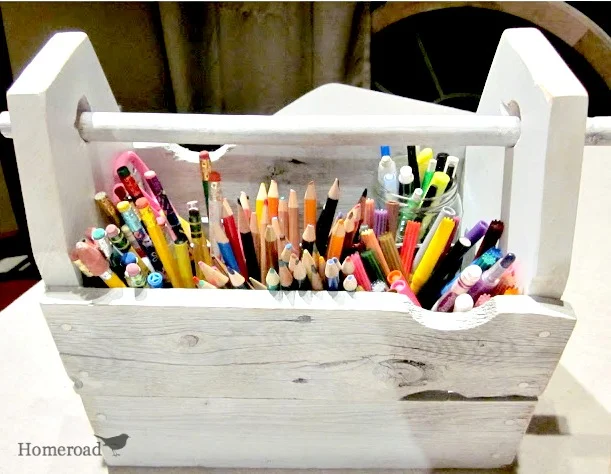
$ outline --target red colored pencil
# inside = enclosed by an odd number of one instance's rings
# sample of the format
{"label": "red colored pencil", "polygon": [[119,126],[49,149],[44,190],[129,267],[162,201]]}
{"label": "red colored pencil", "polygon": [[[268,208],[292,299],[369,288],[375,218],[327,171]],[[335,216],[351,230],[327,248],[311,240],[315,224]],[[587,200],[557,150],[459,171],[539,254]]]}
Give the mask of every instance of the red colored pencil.
{"label": "red colored pencil", "polygon": [[233,213],[227,199],[223,199],[223,209],[222,213],[224,229],[239,267],[240,273],[244,278],[248,278],[248,273],[244,255],[242,250],[241,243]]}

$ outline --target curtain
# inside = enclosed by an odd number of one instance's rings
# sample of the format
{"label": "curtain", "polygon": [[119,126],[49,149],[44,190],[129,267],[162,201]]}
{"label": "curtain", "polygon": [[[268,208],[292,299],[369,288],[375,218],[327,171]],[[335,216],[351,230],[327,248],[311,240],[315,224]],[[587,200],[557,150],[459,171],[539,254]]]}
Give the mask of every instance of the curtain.
{"label": "curtain", "polygon": [[339,82],[365,88],[370,88],[369,46],[370,42],[370,4],[358,2],[331,3],[323,2],[249,2],[223,3],[159,2],[161,26],[177,112],[231,113],[236,114],[271,114],[316,87],[331,82]]}

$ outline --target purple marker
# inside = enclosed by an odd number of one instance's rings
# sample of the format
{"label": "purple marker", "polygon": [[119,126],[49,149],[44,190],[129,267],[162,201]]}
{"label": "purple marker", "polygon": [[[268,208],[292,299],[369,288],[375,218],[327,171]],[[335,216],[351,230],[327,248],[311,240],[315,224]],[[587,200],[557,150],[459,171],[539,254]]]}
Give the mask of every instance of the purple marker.
{"label": "purple marker", "polygon": [[485,234],[488,228],[489,224],[482,220],[480,220],[477,224],[466,233],[465,236],[467,238],[471,241],[471,246],[474,246]]}
{"label": "purple marker", "polygon": [[497,285],[501,277],[505,272],[513,263],[516,257],[513,253],[508,253],[491,267],[483,273],[481,279],[476,284],[472,286],[468,293],[472,297],[475,302],[481,294],[487,293]]}
{"label": "purple marker", "polygon": [[374,212],[374,232],[377,237],[385,233],[388,225],[388,211],[385,209],[376,209]]}

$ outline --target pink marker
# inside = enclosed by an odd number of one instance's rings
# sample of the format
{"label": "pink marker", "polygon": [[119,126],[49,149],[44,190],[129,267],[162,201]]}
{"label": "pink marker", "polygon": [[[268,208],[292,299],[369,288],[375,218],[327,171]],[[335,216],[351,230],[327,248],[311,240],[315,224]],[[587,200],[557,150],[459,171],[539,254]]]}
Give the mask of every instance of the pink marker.
{"label": "pink marker", "polygon": [[404,279],[397,279],[391,284],[390,289],[395,290],[399,293],[405,295],[409,298],[411,302],[415,304],[416,306],[421,307],[421,305],[418,300],[416,296],[413,292],[410,287],[405,281]]}

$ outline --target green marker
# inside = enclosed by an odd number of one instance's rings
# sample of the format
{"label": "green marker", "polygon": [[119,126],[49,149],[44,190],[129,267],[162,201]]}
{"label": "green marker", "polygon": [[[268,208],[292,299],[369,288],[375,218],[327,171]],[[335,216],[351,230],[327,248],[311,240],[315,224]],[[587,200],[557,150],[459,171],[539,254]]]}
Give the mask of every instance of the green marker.
{"label": "green marker", "polygon": [[433,177],[436,169],[437,161],[436,159],[431,159],[428,163],[428,165],[423,177],[422,188],[425,194],[428,190],[428,188]]}
{"label": "green marker", "polygon": [[397,228],[396,241],[397,243],[402,244],[406,227],[408,221],[415,219],[417,211],[422,201],[423,191],[421,188],[417,188],[409,199],[406,205],[401,208],[399,215],[399,223]]}

